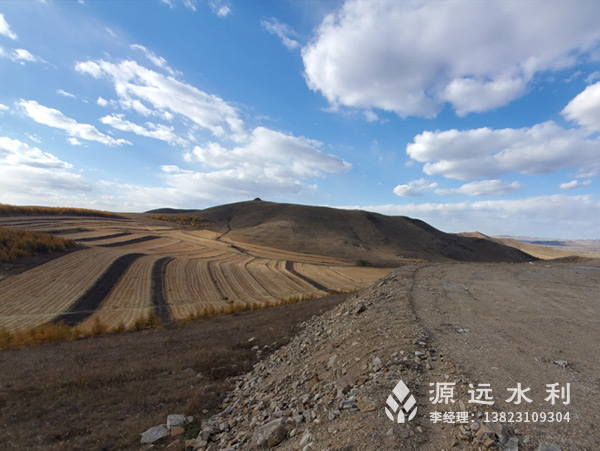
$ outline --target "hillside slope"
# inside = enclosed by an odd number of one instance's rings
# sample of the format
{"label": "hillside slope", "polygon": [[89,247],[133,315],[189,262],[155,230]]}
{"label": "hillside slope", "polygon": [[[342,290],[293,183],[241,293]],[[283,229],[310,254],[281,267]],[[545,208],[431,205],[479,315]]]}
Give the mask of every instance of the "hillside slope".
{"label": "hillside slope", "polygon": [[[513,248],[486,239],[467,237],[441,232],[422,221],[405,217],[395,217],[357,210],[344,210],[331,208],[275,203],[256,200],[214,207],[195,211],[185,210],[186,214],[200,215],[212,222],[211,228],[222,233],[225,240],[229,238],[248,243],[257,244],[298,252],[305,252],[339,258],[351,262],[362,261],[373,265],[392,266],[410,260],[419,259],[432,261],[515,262],[528,261],[534,259],[530,255]],[[179,210],[161,209],[154,212],[176,214]]]}

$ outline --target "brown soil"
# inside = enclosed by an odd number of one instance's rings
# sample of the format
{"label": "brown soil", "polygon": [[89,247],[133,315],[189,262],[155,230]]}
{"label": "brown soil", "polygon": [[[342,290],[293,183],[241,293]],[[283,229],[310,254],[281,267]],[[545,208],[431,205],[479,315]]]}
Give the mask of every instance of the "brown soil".
{"label": "brown soil", "polygon": [[[139,448],[139,434],[150,427],[164,423],[167,415],[175,413],[194,415],[196,427],[188,428],[188,433],[197,432],[200,420],[211,415],[233,383],[230,377],[247,372],[258,359],[257,351],[250,349],[257,345],[264,355],[286,343],[304,321],[340,303],[347,295],[335,295],[295,304],[212,318],[186,325],[82,340],[0,352],[0,426],[0,450],[94,449],[120,450]],[[205,379],[197,379],[197,372],[203,372]]]}
{"label": "brown soil", "polygon": [[[358,210],[348,210],[258,201],[251,201],[220,206],[194,212],[182,211],[188,214],[195,214],[209,220],[207,228],[221,233],[228,239],[243,243],[257,244],[295,252],[309,253],[334,257],[353,263],[360,260],[376,266],[397,266],[410,260],[445,261],[520,262],[532,260],[531,256],[519,250],[488,239],[461,236],[442,232],[419,220],[397,216],[389,216]],[[177,210],[169,210],[171,214],[176,214]]]}

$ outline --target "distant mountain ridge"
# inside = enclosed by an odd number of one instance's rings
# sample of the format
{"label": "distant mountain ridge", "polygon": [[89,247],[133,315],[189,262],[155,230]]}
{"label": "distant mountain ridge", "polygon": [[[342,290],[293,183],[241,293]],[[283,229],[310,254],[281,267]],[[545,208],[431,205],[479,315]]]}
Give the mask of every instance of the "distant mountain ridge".
{"label": "distant mountain ridge", "polygon": [[155,210],[148,213],[199,215],[210,221],[209,228],[238,241],[278,248],[290,251],[324,255],[342,259],[353,263],[370,264],[380,266],[396,266],[408,260],[494,262],[521,262],[535,260],[535,258],[519,250],[485,238],[460,236],[443,232],[420,220],[399,216],[390,216],[359,210],[349,210],[263,201],[257,200],[223,205],[201,210],[179,210],[166,208]]}

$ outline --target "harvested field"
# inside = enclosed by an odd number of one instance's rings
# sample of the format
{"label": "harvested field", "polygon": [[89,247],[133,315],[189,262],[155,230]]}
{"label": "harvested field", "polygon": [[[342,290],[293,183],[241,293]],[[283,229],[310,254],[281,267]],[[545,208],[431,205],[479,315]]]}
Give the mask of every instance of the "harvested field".
{"label": "harvested field", "polygon": [[113,287],[119,280],[133,262],[141,256],[141,254],[127,254],[121,256],[115,260],[85,293],[71,305],[67,311],[57,316],[54,320],[55,323],[62,322],[72,327],[77,325],[94,314],[104,299],[110,292]]}
{"label": "harvested field", "polygon": [[[75,241],[86,249],[59,258],[15,276],[7,273],[0,283],[0,327],[15,330],[61,321],[87,332],[99,322],[107,329],[134,327],[135,322],[153,312],[164,322],[255,308],[322,296],[334,292],[355,290],[381,277],[387,270],[353,267],[338,259],[270,248],[223,239],[220,234],[206,230],[189,229],[175,224],[164,225],[140,215],[132,215],[126,218],[61,216],[0,216],[0,224],[8,227],[52,231]],[[344,269],[351,271],[345,276]]]}

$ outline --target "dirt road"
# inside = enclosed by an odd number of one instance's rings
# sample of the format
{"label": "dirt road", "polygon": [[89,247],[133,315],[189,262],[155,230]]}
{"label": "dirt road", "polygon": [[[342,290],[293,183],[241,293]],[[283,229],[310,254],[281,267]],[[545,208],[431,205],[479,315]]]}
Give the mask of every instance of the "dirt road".
{"label": "dirt road", "polygon": [[[514,424],[524,435],[541,436],[568,449],[600,449],[600,437],[596,431],[600,416],[600,283],[600,264],[596,263],[560,264],[541,262],[535,264],[503,265],[458,264],[423,267],[415,273],[412,300],[417,318],[430,333],[438,348],[462,368],[467,376],[477,384],[490,384],[495,405],[506,412],[555,412],[570,413],[571,422],[538,422]],[[533,402],[506,402],[520,382],[523,389],[530,388],[526,395]],[[553,406],[548,399],[552,389],[546,384],[557,384],[556,389],[565,388],[565,397],[560,390]],[[567,397],[566,383],[570,383],[570,401]]]}

